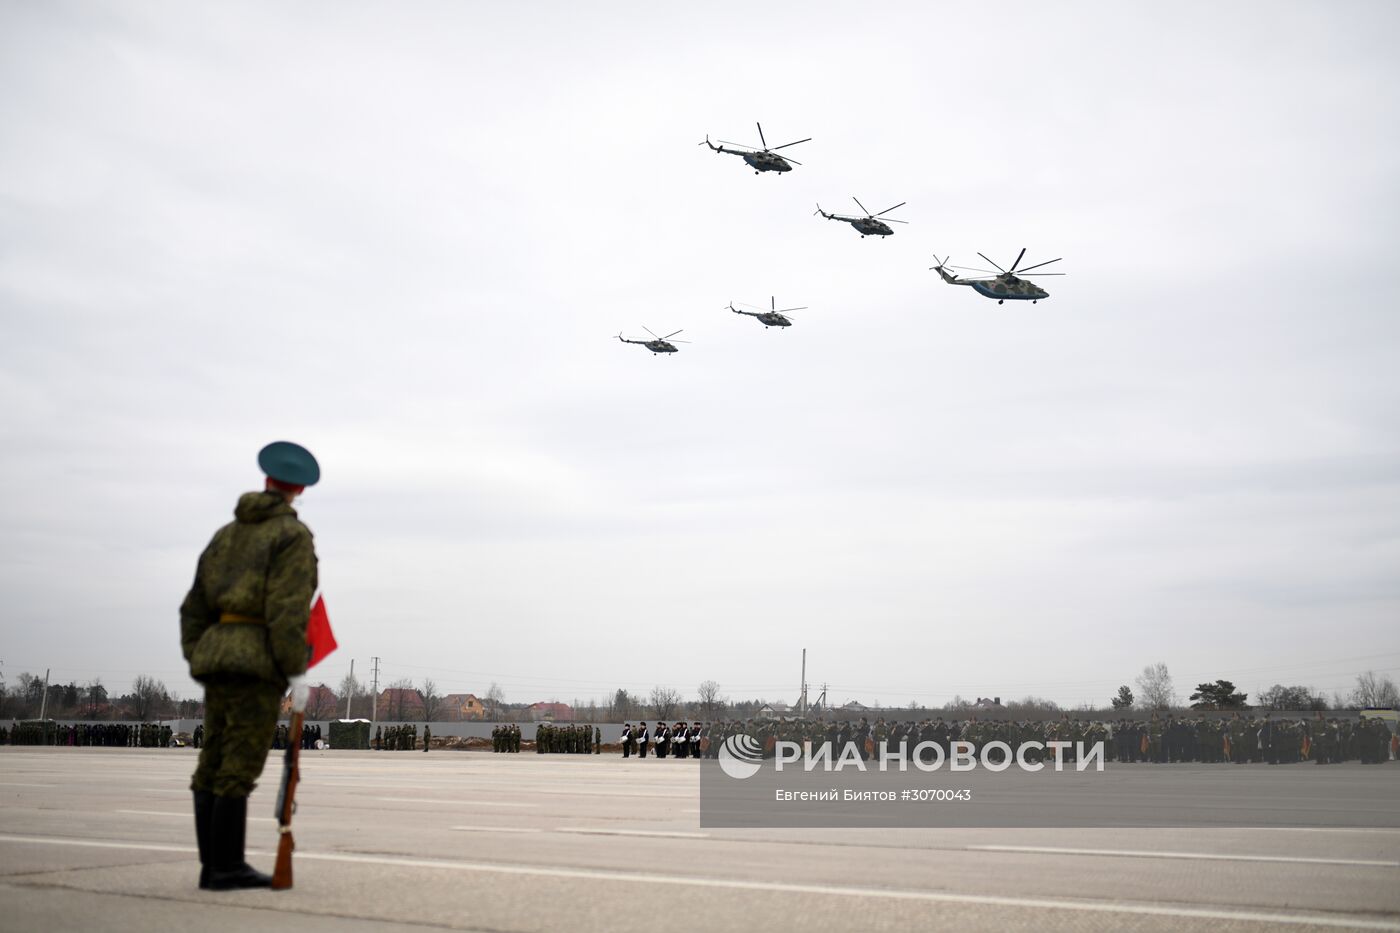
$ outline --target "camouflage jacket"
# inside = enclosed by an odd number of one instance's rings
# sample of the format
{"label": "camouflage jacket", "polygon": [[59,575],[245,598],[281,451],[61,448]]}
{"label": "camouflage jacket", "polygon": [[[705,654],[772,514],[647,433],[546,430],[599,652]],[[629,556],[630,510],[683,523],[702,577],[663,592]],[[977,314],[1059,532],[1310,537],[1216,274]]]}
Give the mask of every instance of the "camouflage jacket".
{"label": "camouflage jacket", "polygon": [[[195,680],[226,675],[264,680],[285,687],[289,678],[305,672],[309,655],[306,635],[311,600],[317,586],[317,562],[310,530],[297,519],[295,510],[277,493],[253,492],[241,495],[234,513],[236,520],[218,530],[199,559],[195,580],[180,609],[183,652]],[[220,613],[234,613],[263,623],[220,623]]]}

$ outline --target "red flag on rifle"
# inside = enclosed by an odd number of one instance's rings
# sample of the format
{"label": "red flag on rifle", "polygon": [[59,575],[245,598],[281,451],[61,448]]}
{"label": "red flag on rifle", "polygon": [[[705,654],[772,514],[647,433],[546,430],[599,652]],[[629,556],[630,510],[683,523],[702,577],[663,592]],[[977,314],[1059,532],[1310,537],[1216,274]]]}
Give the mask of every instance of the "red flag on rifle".
{"label": "red flag on rifle", "polygon": [[307,631],[307,639],[311,649],[311,655],[307,668],[313,667],[338,647],[336,640],[332,631],[323,599],[319,594],[311,609]]}

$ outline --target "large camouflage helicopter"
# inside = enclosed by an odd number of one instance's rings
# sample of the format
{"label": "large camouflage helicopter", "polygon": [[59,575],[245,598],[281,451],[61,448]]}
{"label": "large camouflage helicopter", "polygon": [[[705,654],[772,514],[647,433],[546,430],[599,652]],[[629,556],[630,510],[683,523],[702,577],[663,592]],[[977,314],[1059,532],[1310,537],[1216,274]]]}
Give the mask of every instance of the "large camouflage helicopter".
{"label": "large camouflage helicopter", "polygon": [[770,309],[766,311],[761,310],[755,311],[746,311],[735,308],[731,301],[728,309],[737,314],[750,316],[754,317],[767,328],[772,327],[788,327],[793,323],[785,315],[792,311],[799,310],[805,310],[805,306],[779,310],[775,308],[775,296],[770,296]]}
{"label": "large camouflage helicopter", "polygon": [[[721,146],[716,146],[709,141],[708,134],[702,144],[709,146],[713,151],[740,156],[754,169],[755,173],[770,172],[785,173],[791,171],[792,165],[801,165],[798,161],[777,154],[775,150],[810,141],[809,138],[770,148],[767,145],[760,124],[756,124],[763,147],[762,149],[720,140]],[[735,146],[737,149],[726,149],[725,146]]]}
{"label": "large camouflage helicopter", "polygon": [[683,329],[661,337],[643,326],[644,330],[652,336],[653,340],[636,340],[625,338],[619,333],[616,338],[622,342],[643,345],[654,354],[675,353],[679,350],[673,343],[690,343],[683,340],[671,342],[671,338],[680,333]]}
{"label": "large camouflage helicopter", "polygon": [[860,217],[828,213],[822,210],[818,203],[816,213],[830,220],[834,219],[849,223],[859,232],[863,238],[869,235],[874,235],[884,237],[892,235],[894,231],[884,221],[903,223],[909,222],[890,218],[883,220],[877,219],[908,202],[903,202],[873,215],[853,195],[853,199],[866,215]]}
{"label": "large camouflage helicopter", "polygon": [[[1037,285],[1020,278],[1030,271],[1062,260],[1058,258],[1027,267],[1017,272],[1017,268],[1026,251],[1024,247],[1009,271],[1004,269],[980,252],[977,254],[997,268],[998,272],[967,267],[950,266],[947,259],[942,260],[933,268],[949,284],[969,286],[979,293],[1002,304],[1006,300],[1028,300],[1033,303],[1048,297],[1048,293]],[[988,277],[978,278],[961,278],[945,270],[954,269],[984,273]],[[1037,273],[1036,275],[1063,275],[1063,273]]]}

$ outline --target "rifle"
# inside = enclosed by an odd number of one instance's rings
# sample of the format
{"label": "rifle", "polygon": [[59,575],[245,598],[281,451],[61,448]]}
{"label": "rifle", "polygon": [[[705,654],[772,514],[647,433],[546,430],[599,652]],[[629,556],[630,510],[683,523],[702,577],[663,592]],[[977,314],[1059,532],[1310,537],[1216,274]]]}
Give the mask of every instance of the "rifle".
{"label": "rifle", "polygon": [[299,754],[304,723],[304,713],[309,691],[305,683],[297,683],[292,690],[292,705],[293,713],[284,760],[284,767],[277,800],[275,816],[278,822],[279,840],[278,851],[271,886],[272,890],[285,890],[293,887],[292,854],[295,845],[291,830],[292,817],[295,811],[295,794],[299,779]]}

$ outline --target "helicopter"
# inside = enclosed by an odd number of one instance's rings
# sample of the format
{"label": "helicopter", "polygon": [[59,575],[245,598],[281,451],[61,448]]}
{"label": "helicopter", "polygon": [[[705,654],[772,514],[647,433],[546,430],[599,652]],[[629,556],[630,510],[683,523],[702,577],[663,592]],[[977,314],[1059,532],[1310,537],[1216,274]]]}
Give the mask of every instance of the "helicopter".
{"label": "helicopter", "polygon": [[849,223],[859,232],[863,238],[870,234],[885,237],[893,234],[893,229],[887,226],[886,221],[902,223],[908,222],[889,218],[882,220],[876,218],[908,203],[903,202],[876,214],[870,213],[858,199],[853,196],[854,200],[866,215],[859,217],[828,213],[822,210],[818,203],[816,213],[829,220],[834,219]]}
{"label": "helicopter", "polygon": [[[717,146],[710,142],[708,134],[702,144],[709,146],[713,151],[741,156],[747,164],[753,168],[756,174],[767,172],[785,173],[792,170],[792,165],[801,165],[797,161],[777,154],[775,150],[810,141],[809,138],[768,149],[760,124],[756,124],[763,145],[762,149],[720,140],[721,145]],[[725,146],[735,146],[739,149],[726,149]]]}
{"label": "helicopter", "polygon": [[[936,266],[930,268],[938,272],[946,283],[968,286],[988,298],[995,298],[1000,305],[1006,300],[1029,300],[1034,304],[1039,300],[1048,297],[1048,293],[1037,285],[1020,278],[1030,271],[1062,260],[1058,258],[1027,267],[1017,274],[1017,269],[1026,251],[1024,247],[1009,271],[1004,269],[980,252],[977,254],[997,268],[999,274],[988,270],[948,265],[948,259],[940,260]],[[973,278],[963,279],[945,270],[949,268],[984,273],[991,278]],[[1037,273],[1036,275],[1063,275],[1063,273]]]}
{"label": "helicopter", "polygon": [[782,328],[791,326],[792,322],[785,315],[791,311],[804,310],[806,306],[780,310],[776,309],[774,297],[770,296],[770,311],[746,311],[735,308],[733,303],[729,303],[729,310],[737,314],[750,316],[754,317],[767,328],[772,327],[778,327]]}
{"label": "helicopter", "polygon": [[[643,345],[654,354],[677,353],[678,349],[671,340],[676,334],[682,333],[682,329],[662,337],[658,336],[643,325],[644,330],[655,339],[649,340],[634,340],[625,338],[619,333],[616,338],[622,342]],[[679,340],[674,343],[689,343],[689,341]]]}

